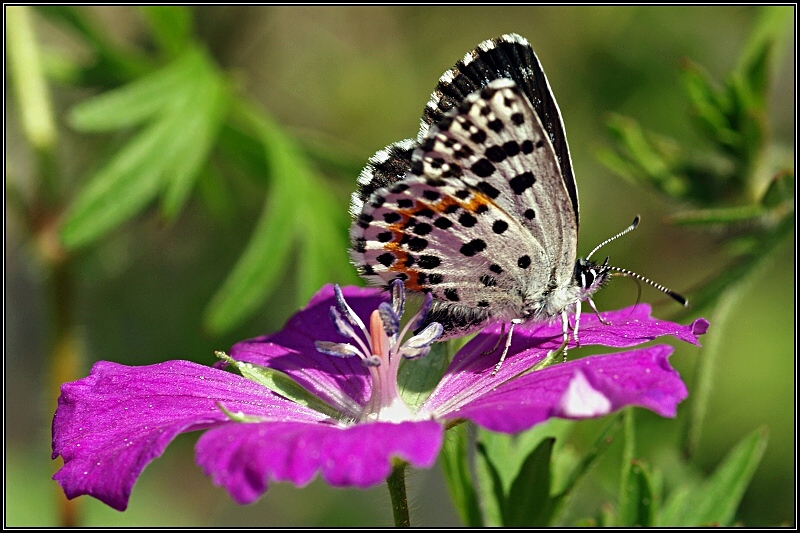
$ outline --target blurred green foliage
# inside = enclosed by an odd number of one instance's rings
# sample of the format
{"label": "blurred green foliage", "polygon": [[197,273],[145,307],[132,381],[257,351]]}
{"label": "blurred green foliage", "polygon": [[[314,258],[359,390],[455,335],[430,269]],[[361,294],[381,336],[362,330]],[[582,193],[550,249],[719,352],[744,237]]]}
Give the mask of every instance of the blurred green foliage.
{"label": "blurred green foliage", "polygon": [[[93,7],[45,6],[37,9],[7,7],[7,54],[11,84],[6,132],[7,314],[7,399],[8,526],[61,524],[47,445],[57,383],[82,377],[97,358],[138,365],[181,357],[211,364],[214,352],[240,339],[274,331],[325,282],[357,283],[347,259],[347,199],[361,166],[373,152],[391,142],[416,135],[419,115],[438,76],[479,41],[513,31],[528,37],[544,66],[564,116],[581,195],[581,245],[588,249],[641,212],[645,217],[638,235],[614,245],[614,260],[690,296],[692,317],[703,313],[713,322],[701,352],[680,346],[673,359],[692,391],[676,422],[641,413],[629,418],[573,424],[556,421],[516,437],[452,429],[442,464],[455,505],[446,503],[444,482],[436,471],[411,474],[414,525],[553,523],[607,525],[790,524],[795,514],[794,475],[793,291],[789,290],[795,266],[787,245],[794,237],[794,63],[785,60],[795,8],[713,7]],[[125,514],[110,512],[90,501],[79,514],[83,525],[388,525],[385,489],[339,492],[316,482],[302,491],[275,485],[258,504],[240,509],[198,472],[186,437],[146,471]],[[597,297],[602,310],[632,304],[632,293],[621,284]],[[474,438],[480,443],[475,483],[463,455]]]}

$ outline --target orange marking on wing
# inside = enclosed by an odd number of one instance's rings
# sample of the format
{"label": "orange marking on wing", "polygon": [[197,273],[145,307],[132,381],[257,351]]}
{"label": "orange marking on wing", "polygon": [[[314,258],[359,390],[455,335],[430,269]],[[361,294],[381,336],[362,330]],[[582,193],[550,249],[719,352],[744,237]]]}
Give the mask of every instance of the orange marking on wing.
{"label": "orange marking on wing", "polygon": [[446,213],[448,209],[455,205],[464,210],[471,213],[478,212],[480,206],[496,205],[489,197],[478,191],[472,190],[469,200],[461,200],[452,196],[444,196],[437,201],[431,202],[420,199],[415,199],[415,207],[395,211],[401,216],[401,220],[393,224],[389,225],[387,229],[393,234],[392,240],[384,244],[383,248],[393,254],[396,259],[388,270],[392,272],[405,274],[407,278],[404,282],[406,289],[421,291],[427,286],[419,284],[420,271],[406,265],[410,254],[402,248],[401,242],[406,233],[406,223],[414,216],[424,209],[428,209],[441,215]]}

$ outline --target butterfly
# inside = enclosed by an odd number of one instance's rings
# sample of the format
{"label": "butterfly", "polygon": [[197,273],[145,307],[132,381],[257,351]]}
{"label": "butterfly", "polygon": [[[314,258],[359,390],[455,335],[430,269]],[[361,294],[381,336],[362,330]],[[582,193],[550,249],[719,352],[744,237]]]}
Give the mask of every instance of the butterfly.
{"label": "butterfly", "polygon": [[[495,322],[510,323],[505,349],[495,371],[505,358],[515,324],[562,319],[565,349],[570,330],[569,313],[575,313],[574,337],[576,341],[582,301],[587,301],[596,312],[591,295],[608,281],[613,271],[645,279],[624,269],[577,257],[579,214],[578,194],[561,114],[540,63],[527,40],[515,33],[482,42],[442,76],[423,112],[418,139],[397,142],[379,151],[370,159],[358,179],[359,188],[351,197],[351,258],[360,275],[373,284],[386,286],[400,278],[408,289],[433,295],[433,304],[422,327],[435,320],[444,326],[443,339],[469,334]],[[638,219],[618,236],[634,229]]]}

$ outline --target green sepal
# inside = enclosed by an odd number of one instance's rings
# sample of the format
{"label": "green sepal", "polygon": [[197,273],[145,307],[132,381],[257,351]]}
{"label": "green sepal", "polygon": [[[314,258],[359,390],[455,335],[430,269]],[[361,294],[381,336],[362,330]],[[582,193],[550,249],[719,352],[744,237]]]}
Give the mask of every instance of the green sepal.
{"label": "green sepal", "polygon": [[229,418],[233,421],[243,423],[260,423],[266,421],[263,417],[258,416],[254,415],[247,415],[240,411],[235,413],[228,410],[219,402],[215,403],[219,409]]}
{"label": "green sepal", "polygon": [[401,398],[412,411],[417,411],[419,407],[430,394],[439,382],[449,363],[446,343],[434,343],[426,356],[411,361],[407,360],[402,361],[398,373],[398,381]]}
{"label": "green sepal", "polygon": [[216,351],[214,355],[234,367],[245,378],[268,388],[274,392],[297,404],[304,406],[336,419],[341,418],[341,413],[296,382],[283,372],[251,363],[237,361],[221,351]]}

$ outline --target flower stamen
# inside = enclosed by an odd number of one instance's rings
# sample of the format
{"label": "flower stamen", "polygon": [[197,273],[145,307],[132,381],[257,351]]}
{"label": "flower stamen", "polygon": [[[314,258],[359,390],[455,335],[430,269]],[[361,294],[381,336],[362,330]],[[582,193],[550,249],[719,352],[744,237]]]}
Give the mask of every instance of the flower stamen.
{"label": "flower stamen", "polygon": [[[410,337],[405,343],[401,343],[408,333],[421,325],[431,305],[432,297],[428,293],[419,311],[401,330],[401,318],[405,304],[404,286],[402,281],[396,279],[391,286],[392,303],[383,302],[371,313],[368,330],[345,300],[339,287],[335,285],[336,305],[330,308],[330,315],[336,329],[342,336],[352,339],[358,345],[315,340],[316,349],[322,353],[338,357],[358,356],[369,371],[372,382],[371,394],[359,417],[359,421],[368,420],[399,421],[415,419],[414,415],[400,397],[397,378],[401,358],[415,359],[428,355],[432,343],[441,336],[444,327],[434,321],[418,334]],[[358,334],[352,325],[363,331],[363,336]]]}

